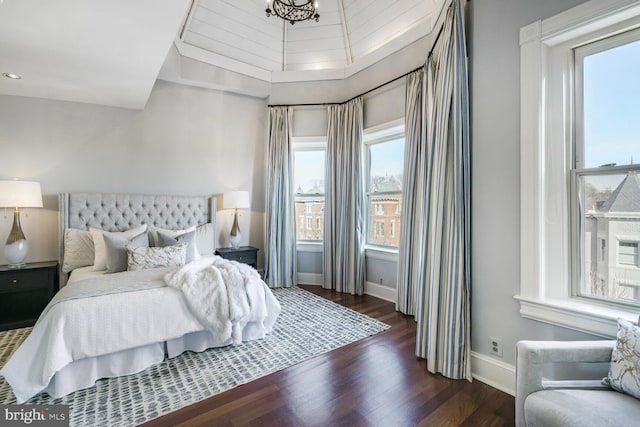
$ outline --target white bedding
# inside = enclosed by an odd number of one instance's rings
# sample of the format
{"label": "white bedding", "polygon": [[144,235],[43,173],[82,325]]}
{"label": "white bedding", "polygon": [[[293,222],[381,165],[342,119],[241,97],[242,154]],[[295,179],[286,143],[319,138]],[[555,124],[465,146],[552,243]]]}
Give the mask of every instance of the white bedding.
{"label": "white bedding", "polygon": [[[229,345],[232,339],[220,340],[213,337],[191,312],[182,293],[177,289],[165,285],[163,278],[172,269],[162,268],[105,275],[78,268],[65,288],[72,298],[59,301],[53,300],[38,321],[32,332],[0,372],[12,387],[19,404],[42,391],[58,397],[81,388],[91,386],[96,379],[134,373],[162,360],[166,349],[170,358],[186,350],[200,351],[210,347]],[[268,314],[245,325],[241,335],[244,341],[262,338],[270,331],[280,310],[279,303],[261,280],[260,286],[265,287],[264,308]],[[123,288],[124,292],[100,294],[86,297],[92,282],[107,290],[110,285]],[[85,297],[76,299],[74,291]],[[144,290],[135,290],[137,284]],[[129,285],[123,286],[125,280]]]}

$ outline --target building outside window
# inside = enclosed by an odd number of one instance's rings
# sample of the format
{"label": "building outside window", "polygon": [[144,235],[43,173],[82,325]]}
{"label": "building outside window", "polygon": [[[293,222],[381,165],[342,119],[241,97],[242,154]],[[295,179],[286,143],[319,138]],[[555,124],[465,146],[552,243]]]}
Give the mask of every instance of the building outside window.
{"label": "building outside window", "polygon": [[296,225],[296,240],[301,241],[323,241],[323,232],[325,193],[324,177],[325,173],[325,142],[314,142],[312,143],[304,143],[294,145],[294,188]]}
{"label": "building outside window", "polygon": [[[577,296],[619,302],[640,303],[636,298],[640,293],[640,270],[638,266],[638,242],[640,238],[640,131],[640,81],[636,72],[640,66],[640,31],[635,30],[607,38],[576,48],[574,52],[576,77],[576,139],[572,179],[573,229],[575,246],[573,280]],[[613,242],[607,249],[606,241]]]}
{"label": "building outside window", "polygon": [[363,153],[365,157],[365,173],[367,221],[366,226],[367,231],[366,244],[394,248],[399,247],[399,237],[400,217],[402,198],[402,187],[404,160],[404,126],[396,126],[378,131],[365,133]]}

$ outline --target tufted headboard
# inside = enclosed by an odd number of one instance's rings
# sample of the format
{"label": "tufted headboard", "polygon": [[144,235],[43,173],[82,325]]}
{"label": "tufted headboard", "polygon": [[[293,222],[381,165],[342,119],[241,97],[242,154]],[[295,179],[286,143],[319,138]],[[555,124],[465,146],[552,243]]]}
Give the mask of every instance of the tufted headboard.
{"label": "tufted headboard", "polygon": [[[63,265],[65,229],[70,228],[88,230],[90,226],[108,231],[122,231],[144,224],[170,229],[181,229],[200,224],[213,223],[215,229],[216,207],[216,197],[148,195],[138,195],[103,193],[61,193],[59,197],[60,247],[59,263]],[[60,267],[60,287],[66,283],[66,276]]]}

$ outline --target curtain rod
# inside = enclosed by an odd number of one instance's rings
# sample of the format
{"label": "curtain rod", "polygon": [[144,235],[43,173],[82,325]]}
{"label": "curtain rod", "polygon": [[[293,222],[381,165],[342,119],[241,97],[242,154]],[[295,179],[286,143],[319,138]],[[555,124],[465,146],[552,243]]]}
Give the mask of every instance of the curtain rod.
{"label": "curtain rod", "polygon": [[[425,66],[423,65],[392,79],[349,99],[343,102],[312,103],[288,104],[269,104],[268,107],[293,107],[316,106],[321,106],[340,105],[351,101],[359,97],[364,96],[411,74],[423,68]],[[432,47],[428,53],[427,58],[431,56],[444,28],[444,22],[440,27],[439,31],[434,40]],[[438,17],[438,21],[443,10],[453,7],[453,1],[447,8],[443,8]]]}

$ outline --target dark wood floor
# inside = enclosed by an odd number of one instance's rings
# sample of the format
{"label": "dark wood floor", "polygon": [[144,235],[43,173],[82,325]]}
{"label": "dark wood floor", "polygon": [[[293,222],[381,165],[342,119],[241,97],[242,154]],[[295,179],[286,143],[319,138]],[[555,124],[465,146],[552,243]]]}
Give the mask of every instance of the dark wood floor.
{"label": "dark wood floor", "polygon": [[415,357],[415,341],[416,325],[413,319],[396,312],[393,304],[370,296],[355,296],[328,291],[316,286],[301,286],[305,289],[391,325],[391,329],[238,387],[152,421],[144,426],[412,426],[514,426],[514,398],[480,382],[454,381],[426,372],[426,362]]}

